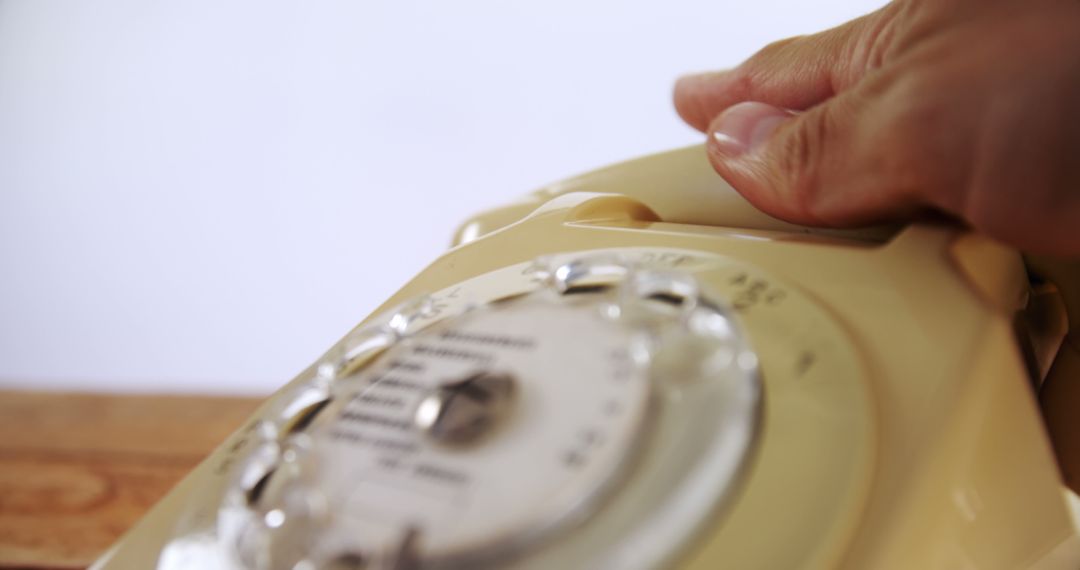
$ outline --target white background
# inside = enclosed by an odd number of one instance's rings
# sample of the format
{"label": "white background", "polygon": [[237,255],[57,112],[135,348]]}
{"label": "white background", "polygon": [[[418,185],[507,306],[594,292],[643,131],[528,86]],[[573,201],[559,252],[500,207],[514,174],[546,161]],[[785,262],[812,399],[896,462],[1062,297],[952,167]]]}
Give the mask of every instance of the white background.
{"label": "white background", "polygon": [[596,2],[401,1],[65,2],[0,0],[0,387],[183,392],[268,393],[300,370],[442,250],[461,219],[551,181],[621,159],[703,140],[678,120],[670,104],[671,82],[684,72],[731,66],[772,40],[830,27],[880,6],[881,1],[795,0]]}

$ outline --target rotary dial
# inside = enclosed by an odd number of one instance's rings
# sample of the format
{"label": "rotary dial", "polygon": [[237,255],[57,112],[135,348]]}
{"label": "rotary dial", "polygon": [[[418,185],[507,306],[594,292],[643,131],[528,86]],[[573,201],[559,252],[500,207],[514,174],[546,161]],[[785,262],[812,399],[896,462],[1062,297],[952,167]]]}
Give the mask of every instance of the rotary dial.
{"label": "rotary dial", "polygon": [[[239,566],[254,569],[382,568],[391,569],[502,567],[527,563],[547,549],[567,548],[574,530],[588,529],[599,517],[619,518],[620,509],[654,509],[661,543],[665,532],[689,531],[727,495],[751,445],[760,397],[755,356],[747,347],[730,315],[686,273],[645,269],[606,255],[535,264],[526,271],[533,286],[516,294],[443,315],[429,299],[410,303],[383,322],[354,332],[330,352],[308,383],[300,385],[257,430],[261,441],[236,471],[234,487],[219,515],[220,532]],[[680,506],[679,489],[636,492],[634,488],[696,477],[708,482],[696,491],[703,504]],[[613,522],[596,540],[614,545],[648,529]],[[678,540],[638,560],[671,555]],[[704,413],[699,433],[685,433],[694,415]],[[658,446],[658,437],[680,439]]]}

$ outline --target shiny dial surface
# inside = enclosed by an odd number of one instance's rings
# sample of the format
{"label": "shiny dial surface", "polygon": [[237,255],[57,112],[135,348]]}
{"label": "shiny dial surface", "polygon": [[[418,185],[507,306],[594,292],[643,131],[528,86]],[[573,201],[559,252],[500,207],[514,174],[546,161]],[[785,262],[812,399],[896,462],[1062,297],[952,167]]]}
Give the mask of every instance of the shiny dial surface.
{"label": "shiny dial surface", "polygon": [[219,533],[238,567],[305,570],[321,568],[472,568],[538,564],[561,549],[571,551],[582,536],[601,551],[598,564],[614,567],[649,567],[670,557],[733,491],[754,442],[761,398],[756,359],[730,313],[686,272],[648,268],[607,254],[542,260],[516,271],[519,285],[497,297],[448,308],[429,298],[418,299],[350,334],[313,369],[313,377],[279,398],[268,418],[256,429],[260,442],[233,471],[234,484],[219,514]]}
{"label": "shiny dial surface", "polygon": [[640,438],[649,402],[649,385],[645,367],[635,362],[627,347],[633,343],[633,330],[604,317],[592,303],[550,303],[538,298],[522,298],[482,309],[434,325],[388,351],[377,364],[357,377],[352,393],[343,393],[344,404],[331,420],[312,431],[321,467],[318,482],[328,499],[339,506],[333,531],[346,546],[365,552],[385,551],[413,532],[418,548],[430,559],[470,558],[488,548],[511,548],[526,537],[541,533],[582,509],[612,480]]}

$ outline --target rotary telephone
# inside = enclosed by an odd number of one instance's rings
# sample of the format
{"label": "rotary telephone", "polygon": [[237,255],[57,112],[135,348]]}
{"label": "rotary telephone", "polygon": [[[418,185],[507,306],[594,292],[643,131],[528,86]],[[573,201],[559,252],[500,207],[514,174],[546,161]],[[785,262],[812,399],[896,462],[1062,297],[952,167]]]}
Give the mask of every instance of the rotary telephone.
{"label": "rotary telephone", "polygon": [[1064,486],[1040,413],[1036,392],[1069,391],[1080,381],[1080,340],[1068,336],[1080,286],[1075,266],[1025,259],[1006,247],[951,225],[926,223],[855,230],[810,229],[781,222],[754,209],[712,171],[699,145],[624,163],[549,186],[511,205],[478,215],[461,227],[451,248],[281,390],[92,567],[99,570],[139,568],[233,570],[407,570],[495,568],[769,568],[1077,568],[1080,564],[1077,498]]}

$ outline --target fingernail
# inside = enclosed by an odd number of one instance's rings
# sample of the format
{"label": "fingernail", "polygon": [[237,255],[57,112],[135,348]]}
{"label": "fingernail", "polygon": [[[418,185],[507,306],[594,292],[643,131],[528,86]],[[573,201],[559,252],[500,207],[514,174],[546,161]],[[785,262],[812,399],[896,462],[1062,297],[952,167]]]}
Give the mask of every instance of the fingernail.
{"label": "fingernail", "polygon": [[710,144],[722,154],[734,157],[753,151],[761,146],[782,123],[796,115],[793,112],[760,102],[743,102],[730,107],[714,120],[710,128]]}

